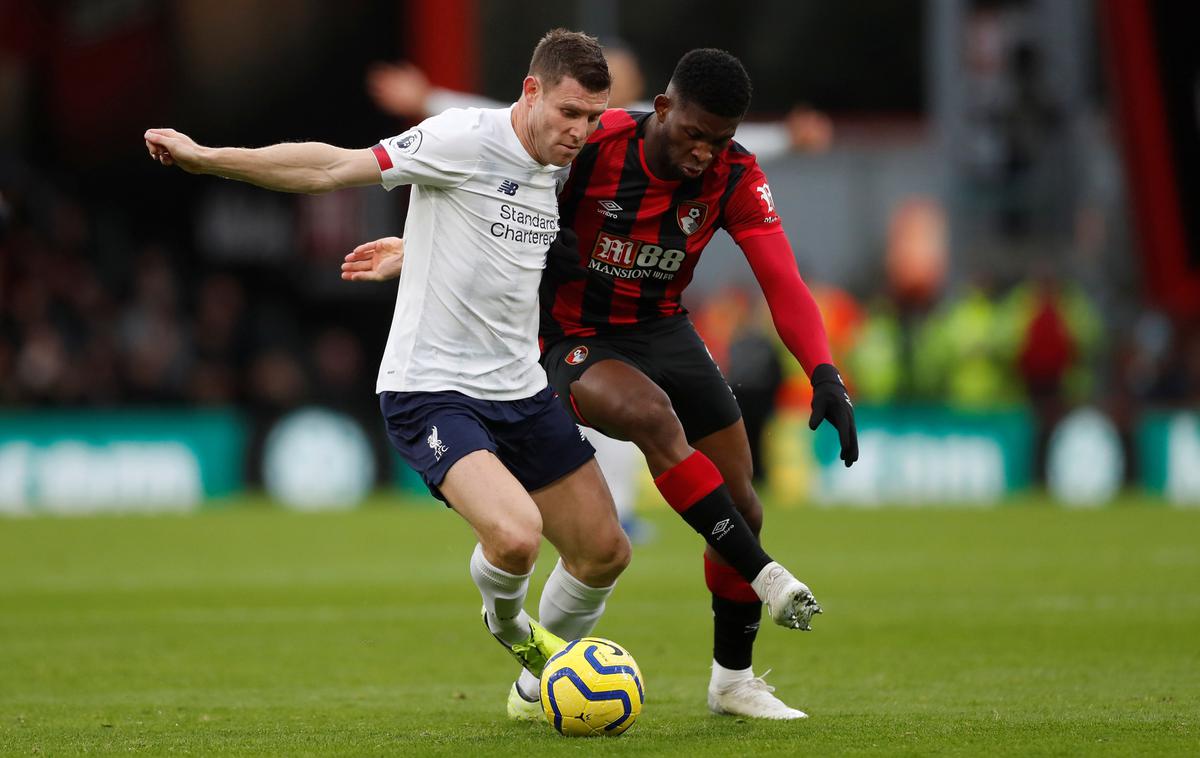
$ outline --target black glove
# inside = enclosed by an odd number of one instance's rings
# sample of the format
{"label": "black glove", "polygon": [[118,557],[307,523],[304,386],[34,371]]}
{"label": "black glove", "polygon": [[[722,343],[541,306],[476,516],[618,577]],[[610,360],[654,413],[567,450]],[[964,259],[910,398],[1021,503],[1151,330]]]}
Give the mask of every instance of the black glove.
{"label": "black glove", "polygon": [[811,380],[813,387],[812,412],[809,422],[810,429],[815,431],[824,419],[838,430],[841,448],[840,458],[844,461],[846,467],[850,467],[858,458],[859,453],[853,406],[839,373],[832,364],[820,364],[813,371]]}

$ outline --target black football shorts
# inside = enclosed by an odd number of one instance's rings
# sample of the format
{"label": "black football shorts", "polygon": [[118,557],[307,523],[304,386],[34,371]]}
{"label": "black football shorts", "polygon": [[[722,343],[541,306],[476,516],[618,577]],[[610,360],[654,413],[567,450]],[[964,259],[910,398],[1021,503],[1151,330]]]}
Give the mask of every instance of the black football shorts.
{"label": "black football shorts", "polygon": [[686,314],[663,319],[657,322],[590,337],[565,337],[544,346],[541,359],[551,384],[573,418],[581,425],[592,426],[579,412],[570,393],[570,385],[580,378],[588,368],[602,360],[615,359],[638,369],[666,392],[690,443],[727,427],[742,417],[731,389]]}

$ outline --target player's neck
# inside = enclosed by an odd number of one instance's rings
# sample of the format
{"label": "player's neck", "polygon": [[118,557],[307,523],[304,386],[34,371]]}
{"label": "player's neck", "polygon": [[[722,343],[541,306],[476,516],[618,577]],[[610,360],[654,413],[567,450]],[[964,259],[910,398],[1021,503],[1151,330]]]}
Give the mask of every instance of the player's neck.
{"label": "player's neck", "polygon": [[646,124],[645,131],[642,142],[642,148],[645,164],[653,176],[661,181],[671,181],[663,177],[669,177],[671,173],[666,151],[663,147],[662,135],[658,132],[660,128],[652,116]]}
{"label": "player's neck", "polygon": [[520,143],[532,159],[543,165],[547,163],[536,153],[536,143],[533,136],[532,126],[530,116],[530,106],[523,95],[516,103],[512,109],[510,118],[512,126]]}

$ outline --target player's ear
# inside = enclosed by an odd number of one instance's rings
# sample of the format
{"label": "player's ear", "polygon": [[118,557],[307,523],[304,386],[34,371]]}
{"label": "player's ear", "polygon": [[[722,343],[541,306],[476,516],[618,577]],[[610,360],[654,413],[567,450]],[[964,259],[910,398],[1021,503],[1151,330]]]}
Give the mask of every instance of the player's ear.
{"label": "player's ear", "polygon": [[671,108],[672,102],[671,97],[666,94],[658,94],[655,98],[653,103],[655,112],[660,123],[665,121],[667,114]]}
{"label": "player's ear", "polygon": [[523,82],[523,96],[531,105],[542,92],[541,83],[534,75],[528,75]]}

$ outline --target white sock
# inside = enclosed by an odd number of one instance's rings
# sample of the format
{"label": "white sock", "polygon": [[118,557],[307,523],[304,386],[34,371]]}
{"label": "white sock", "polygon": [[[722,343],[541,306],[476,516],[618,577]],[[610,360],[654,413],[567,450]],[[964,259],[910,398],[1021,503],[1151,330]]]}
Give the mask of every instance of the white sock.
{"label": "white sock", "polygon": [[[613,591],[615,584],[604,587],[591,587],[570,574],[560,559],[548,578],[542,591],[539,609],[539,621],[546,629],[568,641],[589,635],[605,609],[606,600]],[[536,699],[540,687],[538,679],[523,669],[517,683],[520,693],[528,700]]]}
{"label": "white sock", "polygon": [[710,681],[710,688],[720,691],[724,691],[736,684],[740,682],[749,680],[753,678],[753,671],[752,667],[739,670],[729,669],[722,666],[714,660],[712,664],[712,675]]}
{"label": "white sock", "polygon": [[470,560],[470,573],[481,594],[486,611],[489,629],[508,644],[514,644],[528,639],[531,633],[528,616],[523,608],[532,571],[524,575],[514,575],[492,565],[484,556],[481,545],[477,544]]}

